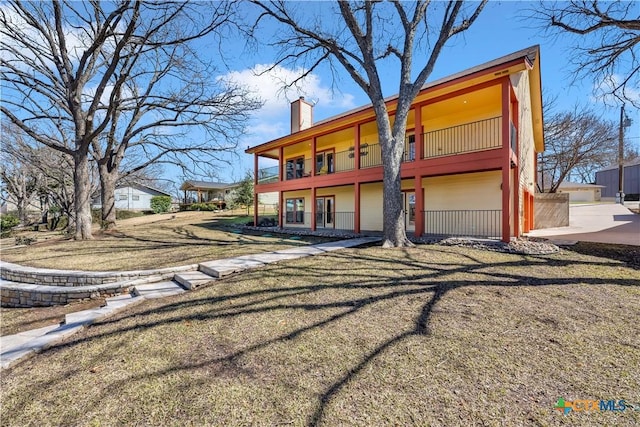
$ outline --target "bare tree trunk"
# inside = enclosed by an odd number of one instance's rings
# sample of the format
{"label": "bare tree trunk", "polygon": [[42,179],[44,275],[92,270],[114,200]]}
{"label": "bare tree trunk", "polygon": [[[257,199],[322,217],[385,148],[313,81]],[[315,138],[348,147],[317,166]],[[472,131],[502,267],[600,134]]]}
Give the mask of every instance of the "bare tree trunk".
{"label": "bare tree trunk", "polygon": [[101,190],[101,202],[102,206],[101,211],[101,217],[102,219],[101,228],[106,230],[115,228],[116,224],[115,192],[115,188],[118,177],[118,173],[117,169],[113,169],[109,170],[108,166],[104,164],[99,164],[98,170],[99,170]]}
{"label": "bare tree trunk", "polygon": [[20,224],[25,225],[28,223],[27,206],[27,199],[23,197],[19,197],[16,201],[17,214],[20,221]]}
{"label": "bare tree trunk", "polygon": [[86,152],[78,151],[74,153],[74,178],[75,226],[74,239],[79,240],[88,240],[93,238],[92,233],[91,198],[89,168],[89,160]]}

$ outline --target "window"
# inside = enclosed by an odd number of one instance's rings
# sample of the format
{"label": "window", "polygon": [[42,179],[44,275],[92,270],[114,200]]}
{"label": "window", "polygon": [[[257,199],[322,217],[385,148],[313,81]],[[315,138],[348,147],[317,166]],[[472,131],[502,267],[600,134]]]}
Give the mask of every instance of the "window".
{"label": "window", "polygon": [[304,198],[297,198],[295,199],[286,199],[286,223],[295,223],[304,224]]}
{"label": "window", "polygon": [[118,197],[119,200],[127,200],[128,198],[127,194],[120,194]]}
{"label": "window", "polygon": [[405,152],[404,157],[405,161],[411,161],[415,160],[415,135],[408,135],[406,140],[405,147]]}
{"label": "window", "polygon": [[140,199],[139,195],[132,195],[132,200],[135,201],[139,201]]}
{"label": "window", "polygon": [[330,174],[335,172],[334,161],[334,154],[333,150],[329,151],[320,152],[316,154],[316,174],[321,175],[326,174]]}
{"label": "window", "polygon": [[286,180],[301,178],[304,176],[305,170],[305,166],[304,157],[298,157],[300,158],[288,159],[286,162]]}

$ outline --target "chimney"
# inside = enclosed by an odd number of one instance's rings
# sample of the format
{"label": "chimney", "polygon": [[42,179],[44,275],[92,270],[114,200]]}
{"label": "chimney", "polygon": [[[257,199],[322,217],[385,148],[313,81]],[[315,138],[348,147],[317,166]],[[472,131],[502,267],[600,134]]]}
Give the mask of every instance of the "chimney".
{"label": "chimney", "polygon": [[313,126],[313,104],[306,101],[302,95],[299,99],[291,103],[291,133],[295,133]]}

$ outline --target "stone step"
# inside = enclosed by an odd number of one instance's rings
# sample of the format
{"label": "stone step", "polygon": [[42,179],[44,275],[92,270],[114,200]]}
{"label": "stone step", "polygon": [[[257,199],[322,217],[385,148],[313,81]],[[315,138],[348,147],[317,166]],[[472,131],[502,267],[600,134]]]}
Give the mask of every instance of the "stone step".
{"label": "stone step", "polygon": [[230,259],[217,260],[199,264],[198,270],[210,276],[217,278],[224,277],[236,272],[242,271],[246,269],[260,267],[266,265],[262,262],[249,259],[234,258]]}
{"label": "stone step", "polygon": [[135,285],[131,291],[132,295],[142,297],[148,299],[160,298],[180,294],[187,291],[178,282],[172,281],[164,281],[164,282]]}
{"label": "stone step", "polygon": [[173,279],[186,288],[190,290],[209,283],[216,280],[216,278],[197,270],[176,274]]}

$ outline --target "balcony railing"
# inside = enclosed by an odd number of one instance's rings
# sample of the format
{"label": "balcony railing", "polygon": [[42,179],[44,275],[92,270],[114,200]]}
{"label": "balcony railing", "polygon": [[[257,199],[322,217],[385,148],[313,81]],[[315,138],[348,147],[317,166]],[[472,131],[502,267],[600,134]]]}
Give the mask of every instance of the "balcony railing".
{"label": "balcony railing", "polygon": [[501,234],[501,210],[430,210],[423,211],[424,219],[424,233],[428,235],[468,237],[500,238]]}
{"label": "balcony railing", "polygon": [[[316,212],[316,230],[322,230],[333,229],[347,231],[353,231],[355,226],[355,212]],[[300,211],[296,212],[283,212],[283,227],[298,227],[311,228],[311,224],[312,216],[311,212],[305,212]]]}
{"label": "balcony railing", "polygon": [[483,120],[434,131],[423,134],[424,148],[422,155],[423,159],[487,150],[501,147],[501,116],[489,119]]}
{"label": "balcony railing", "polygon": [[270,167],[264,168],[258,170],[258,183],[261,184],[276,182],[279,180],[279,166]]}
{"label": "balcony railing", "polygon": [[[423,146],[422,159],[426,159],[459,154],[495,149],[501,147],[501,117],[483,120],[425,133],[421,136]],[[355,151],[353,147],[348,150],[334,153],[333,158],[333,164],[317,167],[315,175],[323,175],[350,171],[355,169]],[[378,143],[362,143],[359,152],[361,169],[382,166],[381,148]],[[285,162],[284,181],[312,176],[312,159],[300,159],[300,162]],[[258,184],[264,184],[279,181],[279,170],[277,165],[273,167],[265,168],[258,170]],[[406,139],[402,162],[410,162],[415,160],[416,152],[415,144],[420,142]],[[516,130],[512,123],[511,128],[511,144],[515,150]]]}
{"label": "balcony railing", "polygon": [[369,144],[365,143],[360,146],[360,168],[366,168],[381,166],[382,164],[381,146],[377,143]]}

